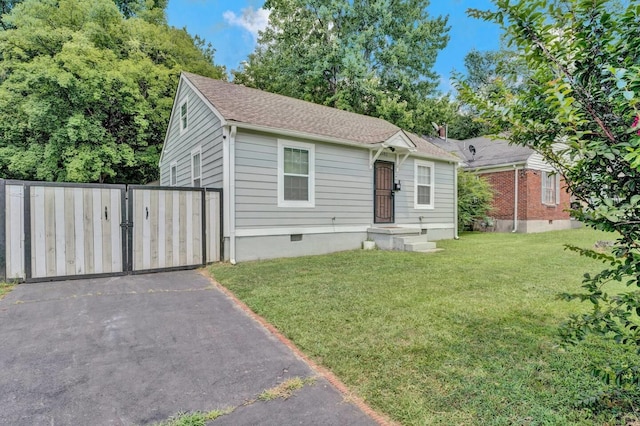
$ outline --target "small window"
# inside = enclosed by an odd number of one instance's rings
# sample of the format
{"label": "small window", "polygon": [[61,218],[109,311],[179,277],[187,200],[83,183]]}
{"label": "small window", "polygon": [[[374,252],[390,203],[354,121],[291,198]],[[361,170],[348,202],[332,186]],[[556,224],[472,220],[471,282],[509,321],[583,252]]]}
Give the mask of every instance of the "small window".
{"label": "small window", "polygon": [[314,207],[314,145],[287,141],[278,141],[278,205],[281,207]]}
{"label": "small window", "polygon": [[195,149],[197,150],[192,151],[191,155],[192,185],[194,187],[201,187],[201,152],[200,148]]}
{"label": "small window", "polygon": [[546,205],[554,205],[559,204],[559,177],[557,173],[542,172],[542,203]]}
{"label": "small window", "polygon": [[434,163],[421,161],[416,161],[414,174],[415,178],[414,200],[415,208],[418,209],[430,209],[434,208]]}
{"label": "small window", "polygon": [[182,133],[187,130],[188,124],[188,100],[185,99],[180,106],[180,129],[181,133]]}
{"label": "small window", "polygon": [[176,162],[172,162],[170,168],[170,186],[177,186],[177,164]]}

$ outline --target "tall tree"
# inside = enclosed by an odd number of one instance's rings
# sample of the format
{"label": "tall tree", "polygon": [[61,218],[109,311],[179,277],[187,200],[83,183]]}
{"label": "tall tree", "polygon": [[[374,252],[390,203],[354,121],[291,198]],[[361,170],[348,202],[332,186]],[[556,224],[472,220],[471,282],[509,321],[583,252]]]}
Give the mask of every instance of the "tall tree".
{"label": "tall tree", "polygon": [[428,115],[426,102],[436,91],[437,77],[432,70],[438,51],[446,46],[448,39],[447,18],[431,18],[427,11],[429,0],[267,0],[264,7],[270,10],[269,26],[261,33],[256,50],[251,54],[241,70],[234,72],[236,82],[261,89],[364,114],[382,117],[411,129],[418,130],[430,128],[430,124],[423,119]]}
{"label": "tall tree", "polygon": [[[569,342],[577,342],[592,334],[603,336],[640,353],[640,184],[640,5],[636,2],[620,2],[604,0],[530,0],[522,1],[494,0],[496,11],[471,11],[472,15],[497,23],[506,31],[508,41],[530,70],[530,77],[521,90],[515,91],[506,84],[498,84],[492,92],[479,93],[466,83],[461,85],[459,93],[498,128],[508,124],[512,143],[529,146],[541,153],[564,175],[569,191],[579,201],[571,212],[574,217],[594,228],[611,232],[616,241],[613,251],[602,253],[586,248],[572,248],[581,254],[602,260],[608,267],[596,275],[585,274],[582,293],[563,295],[567,299],[577,299],[590,302],[591,313],[571,317],[562,333]],[[640,365],[637,361],[626,365],[599,364],[598,369],[606,381],[637,389],[640,382]],[[628,290],[619,290],[613,283],[623,282]]]}
{"label": "tall tree", "polygon": [[[502,49],[494,51],[480,51],[473,49],[464,57],[465,74],[454,74],[454,78],[458,81],[463,81],[468,89],[480,94],[489,93],[501,90],[501,87],[507,87],[513,92],[517,92],[528,79],[528,70],[525,64],[516,53],[507,49]],[[458,112],[451,125],[453,137],[460,139],[471,138],[487,134],[492,131],[506,131],[508,128],[497,128],[484,121],[474,106],[464,102],[464,97],[461,97]]]}
{"label": "tall tree", "polygon": [[211,51],[204,51],[185,30],[170,28],[164,21],[164,11],[151,2],[129,2],[135,7],[135,16],[127,19],[112,0],[27,0],[15,5],[6,17],[7,29],[0,32],[0,117],[0,177],[38,180],[100,182],[146,182],[157,178],[157,164],[179,71],[183,69],[218,78],[223,78],[224,70],[212,63]]}

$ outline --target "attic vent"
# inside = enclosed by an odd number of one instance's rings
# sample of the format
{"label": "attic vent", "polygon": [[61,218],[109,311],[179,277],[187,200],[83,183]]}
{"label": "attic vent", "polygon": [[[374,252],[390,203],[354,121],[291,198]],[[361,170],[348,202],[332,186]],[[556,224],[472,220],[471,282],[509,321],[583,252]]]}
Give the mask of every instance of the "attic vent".
{"label": "attic vent", "polygon": [[476,147],[475,149],[474,145],[469,145],[469,150],[472,155],[475,156],[476,152]]}

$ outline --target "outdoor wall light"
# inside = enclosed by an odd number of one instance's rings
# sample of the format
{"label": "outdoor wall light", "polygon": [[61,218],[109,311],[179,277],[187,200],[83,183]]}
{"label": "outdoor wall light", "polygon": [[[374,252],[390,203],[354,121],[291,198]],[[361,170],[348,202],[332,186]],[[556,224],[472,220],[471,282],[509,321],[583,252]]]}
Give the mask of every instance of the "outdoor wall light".
{"label": "outdoor wall light", "polygon": [[401,191],[401,182],[402,181],[398,180],[394,183],[393,190],[396,191]]}

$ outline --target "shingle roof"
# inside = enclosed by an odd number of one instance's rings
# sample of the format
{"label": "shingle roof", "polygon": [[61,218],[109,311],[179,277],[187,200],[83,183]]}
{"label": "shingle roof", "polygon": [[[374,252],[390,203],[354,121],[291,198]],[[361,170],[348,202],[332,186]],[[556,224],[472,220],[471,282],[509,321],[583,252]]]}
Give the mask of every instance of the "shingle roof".
{"label": "shingle roof", "polygon": [[[455,154],[463,160],[466,168],[474,168],[495,166],[526,162],[534,152],[531,148],[510,144],[508,140],[502,139],[492,139],[484,136],[465,140],[448,139],[448,141],[432,139],[432,143],[449,152]],[[473,155],[470,149],[471,145],[475,150],[475,155]]]}
{"label": "shingle roof", "polygon": [[[384,142],[402,129],[382,119],[362,115],[252,88],[190,73],[183,72],[183,76],[202,94],[227,121],[262,126],[275,129],[282,129],[364,144],[375,144]],[[418,152],[434,157],[453,160],[450,154],[415,135],[404,132],[417,146]]]}

